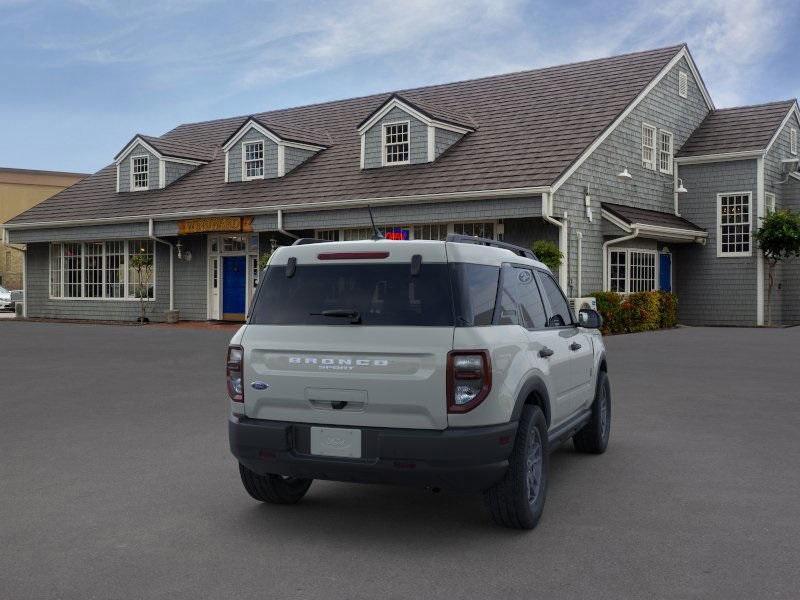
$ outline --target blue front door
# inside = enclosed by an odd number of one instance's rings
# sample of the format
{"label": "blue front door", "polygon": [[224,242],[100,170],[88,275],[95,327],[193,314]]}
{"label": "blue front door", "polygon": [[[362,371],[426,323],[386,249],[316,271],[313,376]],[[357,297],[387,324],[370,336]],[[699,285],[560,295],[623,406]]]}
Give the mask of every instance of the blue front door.
{"label": "blue front door", "polygon": [[671,292],[672,284],[671,254],[665,253],[661,253],[659,267],[660,274],[659,279],[659,286],[662,291]]}
{"label": "blue front door", "polygon": [[243,320],[245,316],[246,271],[245,256],[236,256],[234,257],[223,257],[223,302],[222,319]]}

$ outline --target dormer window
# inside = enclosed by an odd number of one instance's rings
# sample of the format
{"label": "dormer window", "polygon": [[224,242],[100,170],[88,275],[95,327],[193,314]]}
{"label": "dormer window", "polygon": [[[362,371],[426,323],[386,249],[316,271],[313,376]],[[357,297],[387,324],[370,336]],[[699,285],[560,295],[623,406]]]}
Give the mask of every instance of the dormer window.
{"label": "dormer window", "polygon": [[261,140],[256,142],[245,142],[243,145],[243,164],[244,168],[243,179],[246,180],[264,178],[264,144]]}
{"label": "dormer window", "polygon": [[135,156],[131,158],[131,189],[135,191],[148,190],[149,188],[149,156]]}
{"label": "dormer window", "polygon": [[393,165],[408,164],[410,155],[409,132],[409,121],[393,123],[384,124],[383,128],[384,140],[384,165]]}

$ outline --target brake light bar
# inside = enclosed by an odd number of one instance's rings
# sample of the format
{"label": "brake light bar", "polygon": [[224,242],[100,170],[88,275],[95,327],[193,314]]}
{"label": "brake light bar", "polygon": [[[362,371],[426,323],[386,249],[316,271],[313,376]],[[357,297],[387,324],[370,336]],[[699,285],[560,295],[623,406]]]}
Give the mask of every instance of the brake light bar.
{"label": "brake light bar", "polygon": [[350,260],[373,259],[384,259],[389,257],[390,253],[388,252],[332,252],[328,253],[321,253],[316,257],[320,260]]}

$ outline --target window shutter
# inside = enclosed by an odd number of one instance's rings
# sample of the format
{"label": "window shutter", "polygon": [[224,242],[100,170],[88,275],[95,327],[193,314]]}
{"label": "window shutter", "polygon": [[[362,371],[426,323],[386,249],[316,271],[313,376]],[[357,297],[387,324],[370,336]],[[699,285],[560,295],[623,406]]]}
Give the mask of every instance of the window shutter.
{"label": "window shutter", "polygon": [[678,88],[678,92],[680,97],[684,98],[688,98],[688,74],[683,71],[679,71]]}

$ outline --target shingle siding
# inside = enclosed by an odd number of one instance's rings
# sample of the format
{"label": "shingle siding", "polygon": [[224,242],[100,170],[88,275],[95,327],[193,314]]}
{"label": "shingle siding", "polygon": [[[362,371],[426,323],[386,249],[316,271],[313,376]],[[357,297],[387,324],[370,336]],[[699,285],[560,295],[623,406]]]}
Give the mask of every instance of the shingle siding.
{"label": "shingle siding", "polygon": [[681,195],[680,208],[681,215],[708,230],[707,245],[675,245],[673,249],[678,267],[674,274],[675,282],[674,289],[679,299],[679,322],[691,325],[728,325],[751,326],[756,325],[757,307],[756,253],[748,257],[717,257],[717,193],[752,191],[753,218],[756,211],[757,169],[755,160],[681,166],[680,173],[688,192]]}
{"label": "shingle siding", "polygon": [[[673,134],[673,152],[677,151],[707,114],[708,109],[685,59],[681,59],[664,77],[614,131],[554,194],[554,216],[560,218],[566,210],[569,216],[569,295],[577,294],[577,231],[583,232],[582,278],[583,294],[603,289],[602,266],[603,223],[601,217],[601,202],[606,202],[665,212],[674,212],[673,175],[647,169],[642,166],[642,121]],[[678,96],[678,73],[681,69],[689,75],[689,94],[686,100]],[[588,221],[583,198],[588,187],[592,200],[593,222]],[[626,166],[633,177],[632,181],[620,182],[616,176]]]}
{"label": "shingle siding", "polygon": [[[783,170],[782,159],[799,157],[790,153],[790,129],[794,128],[800,133],[800,123],[794,114],[777,135],[774,143],[764,160],[765,178],[765,192],[775,193],[776,209],[788,209],[800,212],[800,183],[792,179],[788,180]],[[800,259],[791,259],[778,266],[776,270],[772,296],[772,324],[800,324]],[[766,303],[769,282],[765,265],[765,285],[764,298]]]}
{"label": "shingle siding", "polygon": [[159,160],[154,154],[150,152],[139,142],[133,148],[123,159],[119,165],[119,192],[131,192],[131,161],[133,157],[140,156],[148,156],[148,190],[154,190],[159,188]]}
{"label": "shingle siding", "polygon": [[315,151],[306,150],[289,146],[286,146],[284,152],[285,170],[285,174],[287,174],[315,155]]}
{"label": "shingle siding", "polygon": [[247,142],[253,142],[262,141],[264,145],[264,178],[266,179],[278,177],[278,145],[252,127],[236,144],[231,147],[227,154],[228,166],[228,182],[239,182],[243,181],[242,174],[243,144]]}
{"label": "shingle siding", "polygon": [[196,167],[187,164],[166,160],[165,163],[165,187],[192,171]]}
{"label": "shingle siding", "polygon": [[[134,321],[140,315],[140,303],[132,300],[49,299],[49,243],[33,243],[27,245],[26,260],[26,297],[28,317],[39,318],[106,320]],[[205,241],[201,238],[193,239],[192,262],[175,260],[175,306],[180,312],[181,319],[194,320],[206,320],[206,266]],[[169,306],[169,249],[163,244],[156,244],[155,276],[156,280],[155,301],[147,303],[147,317],[153,321],[163,321]]]}
{"label": "shingle siding", "polygon": [[427,163],[427,142],[428,128],[425,124],[399,108],[393,108],[369,129],[364,134],[365,138],[364,145],[364,169],[382,167],[382,157],[383,149],[382,144],[383,136],[382,132],[384,124],[409,120],[410,164]]}
{"label": "shingle siding", "polygon": [[436,159],[454,144],[461,139],[464,135],[444,129],[438,128],[434,128],[434,158]]}
{"label": "shingle siding", "polygon": [[135,223],[113,224],[75,227],[49,228],[18,230],[8,230],[11,243],[30,243],[56,241],[100,241],[116,239],[125,239],[137,237],[148,237],[148,223]]}

